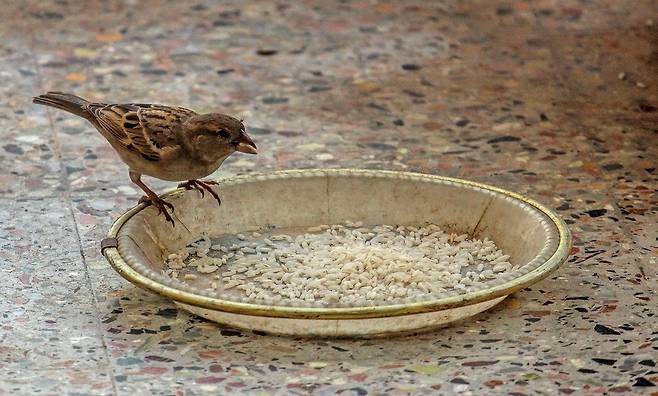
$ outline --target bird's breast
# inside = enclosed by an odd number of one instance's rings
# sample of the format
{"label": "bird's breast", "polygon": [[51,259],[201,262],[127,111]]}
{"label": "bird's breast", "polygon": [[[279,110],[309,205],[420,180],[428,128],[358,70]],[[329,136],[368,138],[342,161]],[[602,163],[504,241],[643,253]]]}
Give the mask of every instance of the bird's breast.
{"label": "bird's breast", "polygon": [[170,181],[180,181],[204,178],[216,171],[221,165],[227,156],[211,163],[205,163],[189,157],[184,156],[173,160],[165,161],[156,161],[152,162],[146,161],[141,163],[142,169],[138,171],[144,174],[160,179]]}

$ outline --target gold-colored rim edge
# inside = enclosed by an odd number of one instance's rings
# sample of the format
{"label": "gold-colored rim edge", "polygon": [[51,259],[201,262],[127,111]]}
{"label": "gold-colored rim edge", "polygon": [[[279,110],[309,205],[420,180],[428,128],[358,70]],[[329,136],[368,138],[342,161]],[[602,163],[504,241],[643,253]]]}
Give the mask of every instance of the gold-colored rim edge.
{"label": "gold-colored rim edge", "polygon": [[[496,192],[523,202],[535,208],[549,219],[558,232],[559,240],[554,252],[543,264],[523,275],[512,280],[490,288],[440,299],[392,305],[330,308],[279,306],[272,306],[230,301],[196,294],[173,288],[155,281],[143,275],[131,267],[124,261],[116,247],[106,248],[103,253],[110,264],[122,277],[136,285],[177,301],[209,309],[247,315],[283,318],[311,319],[356,319],[399,316],[437,311],[469,305],[511,294],[543,279],[556,270],[568,257],[571,247],[571,234],[566,225],[554,212],[538,202],[513,192],[485,184],[456,178],[419,173],[360,169],[306,169],[281,171],[265,174],[230,177],[217,180],[222,181],[250,179],[265,175],[307,174],[311,175],[319,173],[332,174],[354,173],[359,174],[377,173],[410,177],[421,177],[445,182],[449,182]],[[147,206],[139,204],[121,215],[113,224],[108,234],[109,238],[116,238],[122,226],[133,216]],[[165,197],[177,193],[182,189],[176,189],[161,195]]]}

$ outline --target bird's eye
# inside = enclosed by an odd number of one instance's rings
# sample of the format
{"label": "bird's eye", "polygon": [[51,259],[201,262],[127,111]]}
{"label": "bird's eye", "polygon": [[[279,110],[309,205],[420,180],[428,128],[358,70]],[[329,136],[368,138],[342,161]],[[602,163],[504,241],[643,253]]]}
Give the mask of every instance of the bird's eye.
{"label": "bird's eye", "polygon": [[230,136],[230,132],[223,128],[221,130],[220,128],[217,132],[220,136],[224,138],[229,138]]}

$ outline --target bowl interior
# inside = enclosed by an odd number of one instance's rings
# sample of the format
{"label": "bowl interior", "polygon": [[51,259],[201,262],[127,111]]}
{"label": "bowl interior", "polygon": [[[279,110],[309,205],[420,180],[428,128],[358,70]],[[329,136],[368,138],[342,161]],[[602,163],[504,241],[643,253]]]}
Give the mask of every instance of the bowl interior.
{"label": "bowl interior", "polygon": [[[556,252],[560,236],[554,221],[543,211],[523,200],[493,188],[463,181],[432,176],[375,171],[292,171],[222,181],[218,189],[223,202],[220,207],[215,200],[201,197],[197,191],[177,191],[169,195],[167,200],[175,205],[175,228],[165,221],[152,206],[138,211],[118,230],[119,251],[131,267],[145,276],[172,288],[220,299],[232,299],[225,295],[216,295],[192,284],[170,279],[161,274],[166,257],[202,235],[209,236],[277,228],[306,227],[350,221],[361,221],[365,224],[421,225],[432,223],[443,227],[447,232],[466,233],[477,238],[490,238],[506,254],[510,255],[510,262],[521,267],[490,282],[483,282],[483,288],[496,286],[527,274],[543,264]],[[438,299],[446,296],[438,295],[431,298]],[[250,302],[243,298],[237,301]]]}

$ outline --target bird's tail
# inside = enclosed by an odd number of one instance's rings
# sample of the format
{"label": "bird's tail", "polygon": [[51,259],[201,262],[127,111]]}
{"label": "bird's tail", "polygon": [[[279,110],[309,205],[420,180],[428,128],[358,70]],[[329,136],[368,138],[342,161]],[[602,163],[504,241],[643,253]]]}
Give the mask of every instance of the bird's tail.
{"label": "bird's tail", "polygon": [[76,115],[87,118],[88,114],[89,114],[86,105],[91,102],[75,95],[59,92],[49,92],[47,93],[33,98],[33,103],[44,105],[61,109]]}

